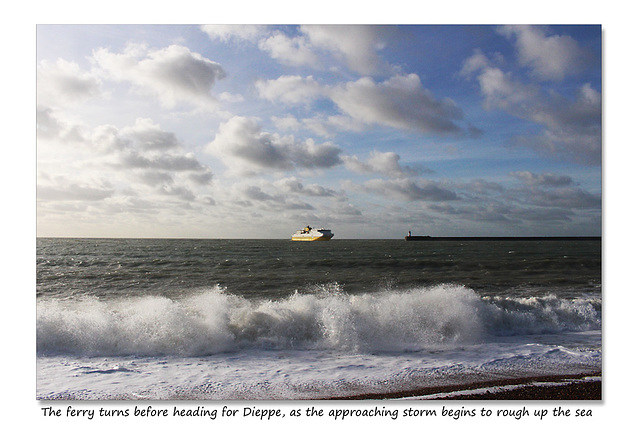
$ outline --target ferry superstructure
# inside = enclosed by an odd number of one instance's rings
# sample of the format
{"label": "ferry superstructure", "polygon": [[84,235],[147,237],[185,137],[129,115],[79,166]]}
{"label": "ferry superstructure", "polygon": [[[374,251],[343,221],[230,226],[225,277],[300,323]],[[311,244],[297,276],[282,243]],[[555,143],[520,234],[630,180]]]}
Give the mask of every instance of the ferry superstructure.
{"label": "ferry superstructure", "polygon": [[304,228],[299,230],[298,230],[292,235],[291,240],[294,241],[327,241],[331,239],[334,235],[330,229],[322,228],[318,229],[308,226]]}

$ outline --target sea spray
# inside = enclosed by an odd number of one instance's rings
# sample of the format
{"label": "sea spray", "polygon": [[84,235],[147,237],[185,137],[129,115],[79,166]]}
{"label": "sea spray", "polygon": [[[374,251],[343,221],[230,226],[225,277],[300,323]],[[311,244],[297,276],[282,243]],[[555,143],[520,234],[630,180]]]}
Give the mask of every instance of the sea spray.
{"label": "sea spray", "polygon": [[472,289],[454,285],[441,285],[431,288],[418,288],[399,291],[384,291],[355,295],[335,290],[330,294],[294,294],[282,300],[249,300],[228,293],[221,288],[178,299],[153,296],[105,300],[82,298],[78,300],[37,300],[37,353],[43,355],[61,354],[104,355],[167,355],[194,356],[249,349],[281,350],[286,349],[304,349],[373,352],[388,352],[427,349],[435,346],[460,345],[479,342],[489,336],[504,336],[596,330],[601,326],[600,301],[595,299],[560,299],[552,295],[536,298],[481,297]]}

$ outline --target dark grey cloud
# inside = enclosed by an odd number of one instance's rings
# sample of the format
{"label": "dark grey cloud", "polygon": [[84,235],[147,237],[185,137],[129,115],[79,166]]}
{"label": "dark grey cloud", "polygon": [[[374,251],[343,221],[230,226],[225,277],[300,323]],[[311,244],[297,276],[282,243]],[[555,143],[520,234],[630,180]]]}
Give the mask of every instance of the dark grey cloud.
{"label": "dark grey cloud", "polygon": [[180,148],[181,144],[175,134],[161,130],[159,126],[153,124],[151,120],[138,118],[133,127],[129,127],[122,130],[122,134],[131,139],[136,141],[136,145],[142,150],[147,151],[152,150],[159,151],[163,151]]}
{"label": "dark grey cloud", "polygon": [[156,171],[144,170],[137,175],[143,183],[149,186],[153,186],[173,184],[174,183],[173,176],[166,172]]}
{"label": "dark grey cloud", "polygon": [[542,207],[553,207],[569,209],[600,209],[602,205],[601,197],[579,188],[571,187],[565,187],[546,190],[542,189],[530,190],[524,195],[523,201],[529,203]]}
{"label": "dark grey cloud", "polygon": [[443,187],[434,181],[405,179],[397,179],[389,180],[375,179],[365,182],[362,187],[365,191],[397,199],[409,201],[446,201],[458,199],[456,193]]}
{"label": "dark grey cloud", "polygon": [[196,197],[192,190],[186,187],[174,185],[163,185],[158,188],[160,194],[173,197],[177,197],[181,200],[188,201],[195,201]]}
{"label": "dark grey cloud", "polygon": [[336,196],[337,193],[333,190],[324,187],[317,184],[305,185],[295,177],[291,177],[275,181],[274,185],[287,193],[294,193],[306,196],[319,197],[329,197]]}
{"label": "dark grey cloud", "polygon": [[536,186],[555,187],[560,187],[573,185],[574,181],[571,177],[564,175],[559,175],[551,173],[537,174],[526,171],[519,171],[511,173],[512,176],[522,181],[528,185]]}
{"label": "dark grey cloud", "polygon": [[184,171],[202,171],[208,169],[203,165],[198,160],[191,156],[168,154],[159,154],[151,156],[142,154],[134,151],[127,151],[120,155],[121,167],[125,169],[131,168],[152,169],[156,169],[173,172]]}
{"label": "dark grey cloud", "polygon": [[115,190],[112,186],[107,184],[99,187],[95,186],[71,183],[63,184],[37,184],[37,199],[44,201],[100,201],[108,198],[114,195]]}
{"label": "dark grey cloud", "polygon": [[504,186],[494,181],[489,181],[482,179],[476,179],[464,184],[459,185],[460,188],[476,195],[500,194],[506,190]]}

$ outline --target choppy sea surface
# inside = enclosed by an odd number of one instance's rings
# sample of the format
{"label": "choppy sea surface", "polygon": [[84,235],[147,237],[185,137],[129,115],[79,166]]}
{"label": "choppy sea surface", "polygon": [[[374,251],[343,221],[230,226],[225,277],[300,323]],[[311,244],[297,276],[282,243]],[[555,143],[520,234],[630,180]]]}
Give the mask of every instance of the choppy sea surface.
{"label": "choppy sea surface", "polygon": [[225,399],[313,399],[411,390],[427,387],[543,375],[598,373],[602,365],[601,241],[466,241],[339,240],[305,243],[275,240],[93,239],[37,239],[37,399]]}

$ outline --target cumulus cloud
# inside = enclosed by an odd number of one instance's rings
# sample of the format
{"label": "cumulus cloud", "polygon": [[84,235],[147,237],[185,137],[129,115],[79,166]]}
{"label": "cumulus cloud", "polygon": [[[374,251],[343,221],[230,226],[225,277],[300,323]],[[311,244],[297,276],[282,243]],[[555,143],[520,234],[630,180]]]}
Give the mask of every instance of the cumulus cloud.
{"label": "cumulus cloud", "polygon": [[313,116],[315,117],[302,119],[302,124],[308,129],[317,135],[329,138],[334,136],[343,131],[362,131],[366,127],[360,122],[347,115],[331,115],[324,117],[319,115]]}
{"label": "cumulus cloud", "polygon": [[307,39],[301,36],[294,37],[290,37],[279,31],[276,31],[268,37],[260,40],[259,47],[263,50],[269,53],[272,58],[288,65],[295,66],[307,65],[312,66],[318,64],[318,58],[309,44]]}
{"label": "cumulus cloud", "polygon": [[276,127],[280,130],[299,130],[301,126],[300,121],[292,115],[288,114],[287,116],[281,117],[271,116],[271,120]]}
{"label": "cumulus cloud", "polygon": [[94,75],[87,71],[82,71],[77,63],[69,62],[59,58],[55,63],[44,60],[40,62],[37,68],[37,99],[39,105],[57,106],[66,105],[82,101],[100,94],[100,80]]}
{"label": "cumulus cloud", "polygon": [[420,173],[416,170],[399,164],[400,157],[397,153],[391,152],[380,152],[375,150],[370,153],[369,159],[365,162],[361,161],[355,156],[343,156],[342,159],[347,169],[357,173],[364,174],[378,173],[390,177],[398,177],[414,176]]}
{"label": "cumulus cloud", "polygon": [[36,108],[36,130],[38,139],[41,143],[48,140],[54,140],[69,143],[80,142],[83,140],[82,133],[78,125],[64,119],[60,112],[47,106],[38,105]]}
{"label": "cumulus cloud", "polygon": [[194,154],[185,152],[174,133],[163,131],[159,126],[148,119],[137,119],[134,126],[126,127],[119,130],[111,128],[111,133],[116,133],[116,136],[103,135],[112,145],[111,149],[118,157],[118,169],[140,169],[155,172],[162,172],[171,174],[182,173],[188,174],[188,178],[198,183],[202,183],[211,178],[211,173],[209,168],[198,161]]}
{"label": "cumulus cloud", "polygon": [[498,28],[499,33],[510,39],[515,41],[520,63],[530,68],[533,75],[540,79],[560,81],[567,75],[579,72],[591,59],[590,53],[579,46],[578,42],[569,36],[563,35],[546,35],[543,27],[524,25],[512,25]]}
{"label": "cumulus cloud", "polygon": [[105,48],[101,48],[93,52],[93,60],[101,73],[109,78],[132,83],[141,89],[155,94],[166,107],[173,107],[182,102],[208,107],[216,106],[216,100],[211,93],[212,88],[216,81],[224,78],[226,74],[221,65],[204,57],[198,53],[190,51],[186,46],[172,45],[165,48],[156,50],[148,49],[143,45],[130,45],[120,54],[111,52]]}
{"label": "cumulus cloud", "polygon": [[159,125],[154,124],[151,119],[145,118],[138,118],[135,122],[134,126],[126,127],[122,129],[122,134],[136,140],[141,148],[149,150],[166,150],[180,147],[180,143],[174,133],[168,132],[162,130]]}
{"label": "cumulus cloud", "polygon": [[326,68],[336,64],[328,60],[333,60],[346,65],[351,70],[364,75],[372,75],[382,71],[387,72],[392,68],[379,57],[379,51],[385,47],[387,39],[392,32],[392,27],[371,25],[303,25],[295,28],[295,32],[284,32],[279,29],[270,29],[266,26],[256,25],[204,25],[200,28],[213,40],[220,40],[226,42],[232,40],[250,41],[256,43],[259,48],[281,63],[291,66],[308,66],[316,68]]}
{"label": "cumulus cloud", "polygon": [[322,87],[316,82],[312,76],[308,76],[305,78],[298,76],[282,76],[274,80],[258,80],[255,84],[260,96],[265,99],[272,101],[280,101],[293,104],[304,103],[312,100],[322,95],[323,91]]}
{"label": "cumulus cloud", "polygon": [[462,73],[468,77],[476,77],[487,109],[501,109],[512,115],[541,125],[543,129],[539,135],[515,136],[511,143],[532,148],[542,154],[571,159],[577,162],[591,165],[601,163],[601,112],[602,106],[600,93],[592,88],[590,84],[584,84],[577,91],[573,100],[556,93],[545,93],[537,86],[520,82],[511,75],[492,65],[488,58],[477,51],[463,66]]}
{"label": "cumulus cloud", "polygon": [[381,83],[376,83],[370,78],[362,78],[357,81],[338,86],[332,89],[331,98],[342,111],[355,119],[367,124],[376,123],[396,128],[421,131],[431,133],[451,133],[460,132],[460,128],[455,124],[455,120],[462,120],[462,110],[450,99],[437,100],[427,89],[422,86],[420,79],[415,73],[407,75],[396,75]]}
{"label": "cumulus cloud", "polygon": [[[58,163],[39,164],[38,191],[38,201],[41,206],[49,202],[104,202],[100,211],[113,211],[117,208],[124,208],[129,212],[131,203],[155,199],[157,203],[167,198],[183,202],[194,202],[197,198],[196,188],[210,185],[213,175],[209,167],[199,162],[194,154],[187,152],[174,134],[163,130],[149,119],[138,119],[133,125],[120,128],[110,125],[102,125],[89,130],[73,143],[75,151],[67,156],[73,159],[60,159]],[[69,146],[68,142],[60,143],[61,135],[45,140],[39,140],[39,151],[54,151],[62,145]],[[122,200],[123,196],[146,196],[140,200]]]}
{"label": "cumulus cloud", "polygon": [[207,152],[222,159],[227,165],[242,172],[249,172],[253,169],[290,170],[297,168],[328,168],[341,163],[339,156],[341,149],[329,141],[318,145],[312,140],[300,141],[291,136],[286,136],[262,131],[260,126],[254,119],[237,116],[220,125],[219,131],[215,138],[206,148]]}
{"label": "cumulus cloud", "polygon": [[461,133],[462,129],[455,122],[463,118],[462,110],[450,99],[446,98],[439,100],[434,97],[429,90],[423,87],[420,78],[415,74],[395,75],[385,81],[378,83],[368,77],[332,87],[319,85],[311,76],[304,78],[297,76],[283,76],[275,80],[259,81],[255,84],[261,97],[275,102],[298,103],[308,102],[316,98],[328,97],[344,115],[330,117],[323,121],[319,119],[308,119],[308,125],[320,134],[329,136],[331,128],[341,128],[349,130],[357,130],[361,124],[377,124],[400,129],[440,134]]}
{"label": "cumulus cloud", "polygon": [[212,24],[208,25],[203,25],[199,28],[204,32],[212,39],[218,39],[223,41],[227,41],[234,39],[253,41],[257,40],[266,30],[266,26],[262,25],[246,25],[224,24]]}
{"label": "cumulus cloud", "polygon": [[377,53],[384,45],[384,38],[388,32],[388,28],[383,26],[357,25],[301,25],[301,32],[305,34],[313,46],[330,51],[336,57],[343,60],[351,70],[367,75],[376,74],[384,64]]}
{"label": "cumulus cloud", "polygon": [[120,128],[110,125],[102,125],[95,128],[88,135],[86,145],[109,157],[105,162],[113,169],[124,170],[137,169],[166,172],[172,174],[180,172],[191,174],[197,182],[202,182],[202,178],[210,177],[210,169],[199,162],[193,153],[186,152],[174,133],[162,130],[160,126],[145,118],[138,118],[133,126]]}

